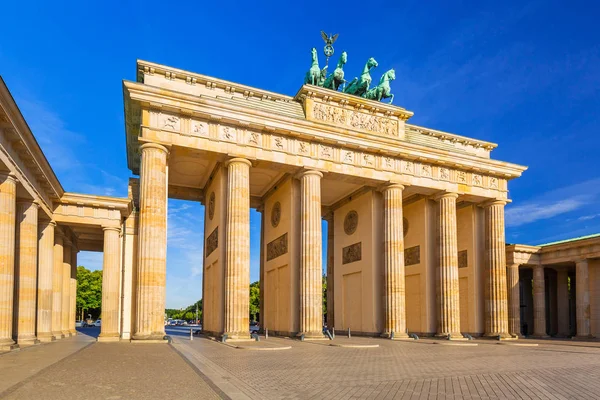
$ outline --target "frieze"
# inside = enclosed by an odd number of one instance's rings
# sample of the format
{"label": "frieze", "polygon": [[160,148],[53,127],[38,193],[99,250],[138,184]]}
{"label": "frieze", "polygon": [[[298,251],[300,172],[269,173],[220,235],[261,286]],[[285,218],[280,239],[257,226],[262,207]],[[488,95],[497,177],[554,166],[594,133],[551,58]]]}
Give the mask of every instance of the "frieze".
{"label": "frieze", "polygon": [[362,242],[359,242],[343,248],[342,253],[342,264],[347,264],[358,261],[362,260]]}
{"label": "frieze", "polygon": [[404,254],[404,258],[405,266],[420,264],[420,246],[418,245],[416,246],[405,249]]}
{"label": "frieze", "polygon": [[227,126],[220,126],[219,128],[220,133],[219,135],[220,139],[228,141],[232,141],[235,142],[237,138],[237,132],[236,128],[231,127]]}
{"label": "frieze", "polygon": [[206,122],[202,122],[193,120],[191,122],[191,131],[190,133],[195,136],[208,136],[208,125]]}
{"label": "frieze", "polygon": [[218,225],[211,234],[207,237],[206,242],[206,257],[208,257],[218,246]]}
{"label": "frieze", "polygon": [[458,268],[467,268],[468,266],[468,255],[467,250],[463,250],[458,252]]}
{"label": "frieze", "polygon": [[267,262],[287,253],[288,251],[288,236],[287,231],[286,233],[267,244]]}
{"label": "frieze", "polygon": [[379,133],[391,136],[399,136],[399,128],[398,121],[387,117],[372,115],[357,111],[328,105],[320,103],[314,103],[312,111],[312,115],[314,119],[338,125],[344,125],[351,128]]}
{"label": "frieze", "polygon": [[167,114],[161,114],[163,113],[159,114],[159,122],[158,124],[161,129],[171,130],[179,132],[180,131],[181,123],[180,119],[178,116]]}

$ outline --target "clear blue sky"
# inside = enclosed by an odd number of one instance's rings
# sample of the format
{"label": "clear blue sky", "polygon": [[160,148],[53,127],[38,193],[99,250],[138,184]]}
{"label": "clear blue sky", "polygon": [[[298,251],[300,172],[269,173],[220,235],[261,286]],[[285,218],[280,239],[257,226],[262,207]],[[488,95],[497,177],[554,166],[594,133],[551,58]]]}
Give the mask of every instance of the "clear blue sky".
{"label": "clear blue sky", "polygon": [[[523,177],[509,184],[511,203],[507,208],[507,242],[534,244],[600,232],[600,27],[600,4],[590,1],[480,2],[365,1],[324,2],[173,2],[143,1],[68,2],[5,2],[0,27],[0,70],[66,191],[125,196],[129,173],[126,162],[121,80],[135,80],[138,58],[291,95],[297,91],[310,64],[310,47],[323,47],[319,32],[341,33],[334,48],[348,53],[347,75],[356,76],[369,56],[377,58],[380,70],[395,68],[397,78],[392,85],[396,104],[416,112],[410,122],[500,144],[492,158],[530,166]],[[203,208],[190,202],[170,201],[167,306],[183,307],[201,296],[202,226]],[[252,212],[252,280],[258,279],[259,215]],[[80,263],[92,268],[101,267],[101,254],[81,253]]]}

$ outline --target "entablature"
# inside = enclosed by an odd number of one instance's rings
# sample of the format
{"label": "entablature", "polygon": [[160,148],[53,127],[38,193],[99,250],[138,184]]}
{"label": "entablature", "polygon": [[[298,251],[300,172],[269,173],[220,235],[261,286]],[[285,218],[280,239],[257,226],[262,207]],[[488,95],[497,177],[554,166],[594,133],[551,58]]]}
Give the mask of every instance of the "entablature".
{"label": "entablature", "polygon": [[120,227],[123,218],[127,217],[132,210],[132,203],[130,199],[88,195],[72,193],[65,193],[57,204],[53,214],[53,219],[58,223],[66,225],[94,226],[103,227]]}

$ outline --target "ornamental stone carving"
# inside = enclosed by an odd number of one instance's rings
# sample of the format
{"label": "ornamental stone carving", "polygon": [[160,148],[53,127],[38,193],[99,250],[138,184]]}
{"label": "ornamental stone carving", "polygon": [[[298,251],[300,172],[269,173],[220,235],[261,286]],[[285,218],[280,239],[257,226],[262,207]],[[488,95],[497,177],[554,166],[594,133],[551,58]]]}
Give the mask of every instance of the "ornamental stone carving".
{"label": "ornamental stone carving", "polygon": [[281,236],[267,244],[267,262],[287,253],[288,251],[288,237],[287,232]]}
{"label": "ornamental stone carving", "polygon": [[405,249],[404,254],[405,262],[405,266],[420,264],[420,246],[418,245],[416,246]]}
{"label": "ornamental stone carving", "polygon": [[359,242],[343,248],[342,255],[342,264],[346,264],[362,260],[362,249],[361,242]]}
{"label": "ornamental stone carving", "polygon": [[358,214],[356,211],[352,210],[353,211],[349,211],[345,217],[344,222],[344,231],[347,235],[351,235],[356,231],[358,222]]}
{"label": "ornamental stone carving", "polygon": [[208,124],[204,122],[194,121],[192,121],[191,126],[191,131],[192,135],[199,136],[208,136]]}
{"label": "ornamental stone carving", "polygon": [[281,206],[280,202],[276,202],[273,206],[272,208],[271,215],[271,224],[274,228],[278,226],[281,218]]}
{"label": "ornamental stone carving", "polygon": [[458,268],[467,268],[468,266],[468,255],[467,250],[463,250],[458,252]]}
{"label": "ornamental stone carving", "polygon": [[391,136],[398,136],[398,121],[387,117],[372,115],[356,111],[318,103],[315,103],[312,110],[312,114],[314,119],[338,125],[344,125],[356,129],[369,131],[383,134]]}
{"label": "ornamental stone carving", "polygon": [[173,130],[176,131],[180,131],[180,118],[176,116],[167,114],[160,114],[160,119],[159,126],[163,129]]}
{"label": "ornamental stone carving", "polygon": [[409,223],[407,219],[405,218],[403,218],[403,235],[405,238],[407,234],[409,229]]}
{"label": "ornamental stone carving", "polygon": [[216,227],[212,233],[207,237],[206,242],[206,257],[208,257],[218,246],[218,227]]}
{"label": "ornamental stone carving", "polygon": [[208,210],[209,220],[212,220],[214,216],[215,208],[215,195],[214,191],[212,192],[211,193],[209,199]]}

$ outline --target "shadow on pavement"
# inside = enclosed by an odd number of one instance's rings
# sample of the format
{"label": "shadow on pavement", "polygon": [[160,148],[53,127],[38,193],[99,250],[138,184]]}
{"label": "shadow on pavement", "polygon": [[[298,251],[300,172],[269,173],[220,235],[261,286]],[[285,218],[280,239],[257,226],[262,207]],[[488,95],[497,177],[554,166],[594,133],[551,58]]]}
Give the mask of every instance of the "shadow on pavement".
{"label": "shadow on pavement", "polygon": [[95,338],[99,336],[101,328],[99,327],[87,327],[83,328],[76,328],[77,332],[81,334]]}

